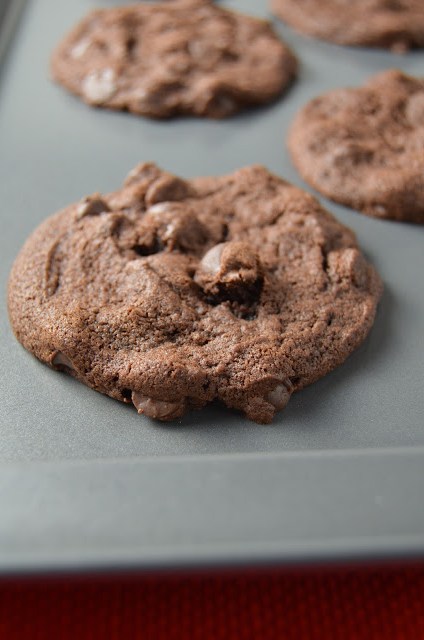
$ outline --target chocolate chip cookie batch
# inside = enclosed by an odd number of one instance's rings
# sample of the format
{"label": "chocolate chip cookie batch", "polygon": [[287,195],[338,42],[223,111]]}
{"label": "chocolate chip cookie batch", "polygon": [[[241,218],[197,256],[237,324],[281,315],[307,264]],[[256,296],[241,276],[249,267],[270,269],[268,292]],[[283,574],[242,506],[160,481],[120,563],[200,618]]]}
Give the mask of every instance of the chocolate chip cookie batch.
{"label": "chocolate chip cookie batch", "polygon": [[[138,412],[156,420],[173,421],[216,400],[259,423],[269,423],[296,392],[338,366],[363,342],[372,326],[382,291],[382,280],[362,254],[353,232],[341,224],[310,195],[255,164],[228,175],[184,180],[149,162],[136,167],[117,191],[89,196],[47,219],[28,239],[13,265],[9,283],[9,314],[15,334],[24,347],[53,369],[67,372],[88,386],[125,403],[132,403]],[[91,106],[123,110],[153,118],[189,115],[224,119],[247,107],[273,102],[285,92],[296,76],[297,60],[268,22],[229,11],[207,0],[177,0],[92,11],[65,37],[53,54],[51,68],[54,79]],[[424,81],[390,69],[370,79],[363,88],[337,90],[314,99],[295,117],[287,142],[293,162],[308,183],[329,198],[376,217],[424,224]],[[424,7],[420,0],[360,0],[352,4],[341,0],[272,0],[272,10],[296,30],[337,43],[386,47],[398,50],[424,46]]]}

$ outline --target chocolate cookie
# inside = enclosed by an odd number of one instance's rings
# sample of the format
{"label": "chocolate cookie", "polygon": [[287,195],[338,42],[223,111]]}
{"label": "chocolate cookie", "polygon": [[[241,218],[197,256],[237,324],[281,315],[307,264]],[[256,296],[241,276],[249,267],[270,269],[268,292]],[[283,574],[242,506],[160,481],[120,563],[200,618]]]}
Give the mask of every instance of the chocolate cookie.
{"label": "chocolate cookie", "polygon": [[359,251],[354,235],[322,208],[315,199],[259,166],[248,167],[228,176],[183,180],[164,172],[152,164],[142,164],[130,174],[122,189],[106,196],[94,194],[45,221],[29,238],[13,266],[9,286],[9,316],[18,340],[41,360],[58,370],[64,370],[91,387],[121,401],[133,403],[139,412],[160,420],[175,420],[192,407],[201,407],[215,399],[244,412],[250,419],[267,424],[287,403],[291,394],[324,375],[343,361],[363,341],[373,322],[382,285],[378,276]]}
{"label": "chocolate cookie", "polygon": [[422,0],[272,0],[272,9],[275,14],[296,30],[311,36],[339,44],[390,48],[400,53],[411,48],[424,46],[424,4]]}
{"label": "chocolate cookie", "polygon": [[424,178],[423,165],[424,143],[424,79],[415,79],[396,70],[390,70],[371,78],[363,88],[335,90],[316,98],[306,105],[296,117],[289,134],[288,145],[294,163],[306,181],[329,198],[376,217],[424,224]]}
{"label": "chocolate cookie", "polygon": [[267,103],[278,97],[292,81],[296,73],[296,61],[292,53],[279,39],[268,22],[226,10],[204,0],[192,2],[164,2],[151,5],[140,3],[131,6],[93,11],[63,40],[52,57],[52,72],[55,79],[90,105],[128,111],[156,118],[165,118],[180,114],[221,118],[232,115],[247,106]]}

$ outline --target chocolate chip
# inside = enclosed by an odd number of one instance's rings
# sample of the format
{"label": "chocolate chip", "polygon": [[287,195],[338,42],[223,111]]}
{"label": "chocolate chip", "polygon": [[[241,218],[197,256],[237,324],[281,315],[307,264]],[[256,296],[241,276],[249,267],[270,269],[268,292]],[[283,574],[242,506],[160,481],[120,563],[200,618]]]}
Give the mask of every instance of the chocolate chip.
{"label": "chocolate chip", "polygon": [[183,415],[185,408],[185,401],[181,400],[174,402],[163,401],[154,399],[139,392],[132,392],[132,401],[139,414],[143,414],[151,418],[166,421],[171,421]]}
{"label": "chocolate chip", "polygon": [[87,216],[93,216],[98,215],[102,213],[110,211],[108,204],[101,198],[100,194],[96,194],[87,197],[81,201],[77,208],[76,215],[77,218],[80,219]]}
{"label": "chocolate chip", "polygon": [[114,71],[110,68],[106,68],[106,69],[95,71],[86,76],[82,84],[82,89],[85,99],[90,103],[96,105],[101,105],[111,99],[117,90],[116,79]]}
{"label": "chocolate chip", "polygon": [[254,249],[248,244],[244,242],[225,242],[212,247],[204,256],[200,263],[195,276],[196,283],[200,285],[207,295],[218,300],[227,300],[248,303],[252,303],[258,300],[263,284],[263,274],[259,259]]}
{"label": "chocolate chip", "polygon": [[76,371],[73,363],[63,352],[57,351],[54,355],[51,361],[52,365],[56,366],[62,370],[69,371]]}
{"label": "chocolate chip", "polygon": [[70,51],[70,56],[74,59],[79,59],[83,57],[90,47],[91,45],[89,38],[83,38],[83,39],[76,43]]}
{"label": "chocolate chip", "polygon": [[364,258],[356,248],[348,248],[348,249],[332,251],[328,255],[328,272],[330,279],[336,282],[340,282],[344,280],[351,282],[358,288],[363,288],[367,286],[368,280],[368,267]]}
{"label": "chocolate chip", "polygon": [[202,260],[200,264],[198,275],[198,279],[202,278],[202,275],[206,277],[206,274],[213,276],[219,273],[221,266],[221,257],[226,243],[221,243],[216,245],[206,253]]}
{"label": "chocolate chip", "polygon": [[209,101],[209,108],[212,117],[223,118],[230,115],[234,113],[238,110],[238,104],[234,96],[230,95],[229,92],[223,92],[217,94],[213,99]]}
{"label": "chocolate chip", "polygon": [[158,179],[163,173],[154,163],[150,162],[139,163],[134,169],[132,169],[129,173],[123,185],[128,186],[135,184],[143,183],[147,185],[151,184],[153,181]]}
{"label": "chocolate chip", "polygon": [[178,201],[183,200],[189,197],[191,193],[189,186],[185,181],[175,176],[169,174],[165,174],[151,184],[147,190],[145,201],[148,207],[155,204],[167,201]]}
{"label": "chocolate chip", "polygon": [[211,79],[206,79],[201,85],[201,101],[203,110],[208,113],[210,117],[217,118],[222,118],[231,115],[239,110],[239,106],[235,89],[219,81]]}
{"label": "chocolate chip", "polygon": [[276,386],[274,390],[268,393],[266,400],[274,406],[276,410],[281,410],[285,408],[289,401],[292,393],[291,386],[290,390],[286,384],[281,384]]}
{"label": "chocolate chip", "polygon": [[205,243],[208,237],[207,229],[198,219],[195,214],[175,203],[166,202],[154,205],[147,210],[144,216],[138,245],[147,248],[153,248],[143,255],[155,253],[163,249],[170,251],[176,250],[197,252]]}

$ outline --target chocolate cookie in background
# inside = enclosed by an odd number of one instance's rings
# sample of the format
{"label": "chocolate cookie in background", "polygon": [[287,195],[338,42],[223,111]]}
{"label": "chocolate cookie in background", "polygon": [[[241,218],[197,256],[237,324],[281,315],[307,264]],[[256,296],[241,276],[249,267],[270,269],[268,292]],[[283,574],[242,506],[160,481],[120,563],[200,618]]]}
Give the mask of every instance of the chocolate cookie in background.
{"label": "chocolate cookie in background", "polygon": [[270,0],[273,13],[299,32],[317,38],[344,45],[354,45],[389,48],[397,52],[403,52],[411,48],[424,48],[424,4],[422,0]]}
{"label": "chocolate cookie in background", "polygon": [[120,401],[134,404],[139,413],[161,420],[175,420],[191,408],[200,408],[215,400],[244,412],[249,419],[268,424],[287,403],[292,393],[317,380],[342,362],[364,340],[373,323],[382,287],[380,278],[359,250],[354,234],[325,211],[314,198],[258,166],[247,167],[230,175],[183,180],[163,171],[153,164],[142,164],[131,173],[120,190],[106,195],[95,194],[46,220],[27,241],[14,264],[9,283],[9,309],[12,326],[19,341],[39,359],[57,370],[66,371],[85,384]]}
{"label": "chocolate cookie in background", "polygon": [[372,77],[363,87],[335,90],[313,99],[297,115],[289,131],[288,146],[293,161],[303,178],[312,186],[329,198],[375,217],[424,224],[424,79],[411,77],[397,70],[389,70]]}
{"label": "chocolate cookie in background", "polygon": [[92,11],[64,39],[53,54],[51,65],[53,78],[90,105],[122,110],[155,118],[166,118],[177,115],[190,115],[220,118],[230,116],[246,107],[271,102],[284,92],[296,75],[297,62],[294,56],[278,37],[268,22],[227,10],[205,0],[183,0],[146,4],[141,2],[130,6]]}

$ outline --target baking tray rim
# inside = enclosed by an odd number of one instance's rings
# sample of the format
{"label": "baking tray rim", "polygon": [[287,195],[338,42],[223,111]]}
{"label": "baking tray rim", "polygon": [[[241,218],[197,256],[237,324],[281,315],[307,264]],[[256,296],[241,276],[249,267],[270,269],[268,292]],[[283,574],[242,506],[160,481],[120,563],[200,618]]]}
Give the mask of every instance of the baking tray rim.
{"label": "baking tray rim", "polygon": [[[295,565],[404,560],[421,560],[424,556],[424,512],[422,508],[424,447],[402,449],[318,451],[293,451],[285,453],[240,454],[153,458],[44,461],[5,464],[0,470],[0,575],[64,571],[79,572],[98,570],[163,570],[220,567]],[[229,529],[225,533],[211,515],[222,506],[223,491],[226,495]],[[260,478],[260,499],[260,513],[252,509],[237,510],[239,502],[259,504],[254,492]],[[321,517],[308,521],[308,507],[312,503],[321,505]],[[176,517],[176,513],[195,515],[194,528],[189,518]],[[290,492],[280,490],[289,480],[293,482]],[[12,505],[7,499],[12,485],[15,497]],[[334,506],[344,504],[340,513],[334,517]],[[47,485],[55,491],[45,500]],[[398,514],[400,501],[402,505],[402,523]],[[335,472],[340,481],[335,485],[332,481]],[[162,532],[160,541],[154,539],[157,531]],[[381,516],[385,521],[383,534],[381,527]],[[105,519],[105,506],[111,507]],[[38,518],[42,525],[33,527]]]}

